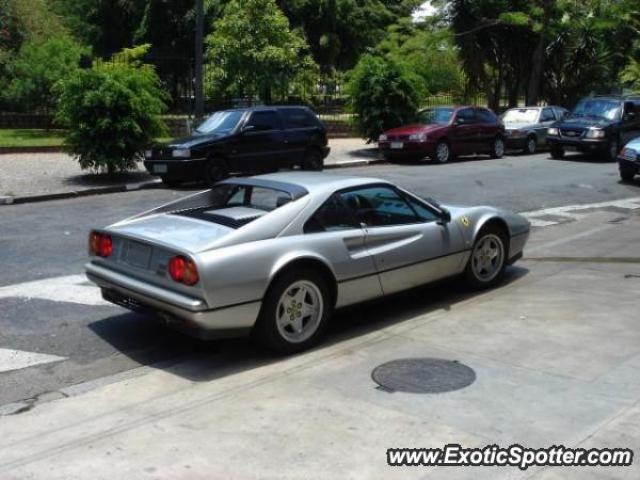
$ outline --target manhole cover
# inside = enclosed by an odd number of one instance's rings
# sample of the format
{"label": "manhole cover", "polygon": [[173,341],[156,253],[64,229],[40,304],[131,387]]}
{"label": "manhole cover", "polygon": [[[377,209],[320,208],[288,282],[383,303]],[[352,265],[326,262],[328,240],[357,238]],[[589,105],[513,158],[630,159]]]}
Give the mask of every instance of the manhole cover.
{"label": "manhole cover", "polygon": [[456,361],[428,358],[421,359],[401,359],[386,363],[374,369],[372,373],[372,379],[385,390],[412,393],[443,393],[462,389],[472,384],[476,380],[476,375],[473,369]]}

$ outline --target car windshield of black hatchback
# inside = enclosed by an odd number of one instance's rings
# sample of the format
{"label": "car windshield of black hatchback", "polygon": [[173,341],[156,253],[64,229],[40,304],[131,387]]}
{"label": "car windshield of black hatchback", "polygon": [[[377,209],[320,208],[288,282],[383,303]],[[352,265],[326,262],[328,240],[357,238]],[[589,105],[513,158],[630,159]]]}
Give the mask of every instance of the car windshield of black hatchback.
{"label": "car windshield of black hatchback", "polygon": [[619,118],[621,111],[621,103],[617,101],[613,100],[590,99],[580,101],[573,110],[572,115],[574,117],[594,117],[609,120],[616,120]]}
{"label": "car windshield of black hatchback", "polygon": [[242,111],[222,111],[215,113],[210,117],[196,129],[196,132],[202,134],[211,134],[213,133],[226,134],[232,131],[238,124],[242,117],[243,113]]}

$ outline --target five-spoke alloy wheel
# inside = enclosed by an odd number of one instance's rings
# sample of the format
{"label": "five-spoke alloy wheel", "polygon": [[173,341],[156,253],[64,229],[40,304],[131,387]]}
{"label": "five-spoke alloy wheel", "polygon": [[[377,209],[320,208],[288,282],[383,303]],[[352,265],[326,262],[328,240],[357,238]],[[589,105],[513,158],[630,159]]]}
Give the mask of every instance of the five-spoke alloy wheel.
{"label": "five-spoke alloy wheel", "polygon": [[496,226],[490,225],[481,230],[477,237],[472,250],[470,258],[465,271],[465,276],[469,284],[475,288],[484,288],[492,286],[500,281],[504,272],[506,266],[507,250],[506,235],[502,230]]}
{"label": "five-spoke alloy wheel", "polygon": [[253,338],[260,343],[270,349],[285,354],[289,354],[304,350],[315,344],[321,336],[333,309],[333,302],[328,285],[324,277],[314,270],[300,269],[292,269],[286,271],[275,279],[265,296],[261,313],[252,333]]}

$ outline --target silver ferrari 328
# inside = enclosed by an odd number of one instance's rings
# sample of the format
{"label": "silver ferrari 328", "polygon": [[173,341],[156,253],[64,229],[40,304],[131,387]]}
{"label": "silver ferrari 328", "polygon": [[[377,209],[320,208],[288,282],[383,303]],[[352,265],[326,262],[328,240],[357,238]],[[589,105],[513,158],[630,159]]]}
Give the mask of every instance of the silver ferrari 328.
{"label": "silver ferrari 328", "polygon": [[288,172],[245,178],[231,178],[207,190],[91,232],[88,245],[92,259],[86,266],[87,277],[99,286],[105,299],[130,310],[154,313],[175,328],[201,338],[216,338],[248,334],[270,348],[283,353],[301,351],[318,341],[334,309],[388,295],[457,274],[477,289],[498,284],[506,267],[521,257],[531,226],[524,217],[492,207],[445,207],[430,199],[425,200],[383,180],[306,172]]}

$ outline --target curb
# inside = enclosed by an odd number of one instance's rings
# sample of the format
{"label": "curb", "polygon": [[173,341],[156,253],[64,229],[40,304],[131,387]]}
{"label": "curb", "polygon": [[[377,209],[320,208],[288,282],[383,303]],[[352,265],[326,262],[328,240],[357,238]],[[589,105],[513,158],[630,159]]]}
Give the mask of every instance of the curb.
{"label": "curb", "polygon": [[[121,193],[129,191],[152,189],[161,187],[162,183],[160,179],[156,179],[146,182],[131,184],[127,184],[105,187],[99,187],[75,191],[37,195],[27,196],[0,196],[0,206],[5,205],[33,203],[97,195],[116,193]],[[325,165],[324,170],[359,167],[388,163],[384,160],[380,159],[373,159],[369,160],[364,159],[360,160],[349,160]]]}
{"label": "curb", "polygon": [[160,179],[147,182],[132,184],[128,184],[105,187],[100,187],[68,192],[46,194],[40,195],[11,197],[9,196],[0,196],[0,205],[22,204],[64,199],[106,194],[157,188],[163,184]]}

